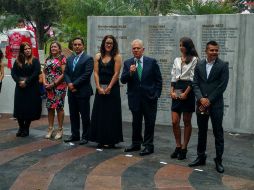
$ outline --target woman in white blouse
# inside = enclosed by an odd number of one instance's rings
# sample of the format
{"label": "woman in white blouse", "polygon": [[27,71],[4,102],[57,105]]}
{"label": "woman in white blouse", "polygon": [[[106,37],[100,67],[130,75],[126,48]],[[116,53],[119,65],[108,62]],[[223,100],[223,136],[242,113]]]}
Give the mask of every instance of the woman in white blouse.
{"label": "woman in white blouse", "polygon": [[[171,74],[172,74],[171,86],[170,91],[170,96],[172,99],[172,104],[171,109],[173,132],[175,137],[176,145],[175,151],[171,154],[171,158],[178,158],[178,160],[186,159],[187,150],[187,146],[191,135],[192,129],[191,120],[192,114],[195,110],[195,96],[193,92],[191,87],[193,79],[194,73],[194,69],[198,61],[198,55],[192,40],[186,37],[180,38],[180,45],[181,57],[175,58]],[[184,138],[182,143],[181,141],[181,132],[180,123],[181,115],[183,115],[184,129]]]}

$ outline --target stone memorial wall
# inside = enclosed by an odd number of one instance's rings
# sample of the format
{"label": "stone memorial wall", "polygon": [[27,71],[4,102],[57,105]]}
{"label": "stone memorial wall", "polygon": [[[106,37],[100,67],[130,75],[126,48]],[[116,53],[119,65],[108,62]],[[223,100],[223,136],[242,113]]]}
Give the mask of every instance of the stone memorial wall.
{"label": "stone memorial wall", "polygon": [[[103,37],[108,34],[114,35],[117,39],[119,43],[119,48],[124,60],[132,56],[130,42],[138,37],[144,41],[145,49],[145,55],[153,57],[158,60],[163,78],[163,88],[161,97],[158,102],[157,124],[171,125],[171,114],[170,110],[171,104],[171,100],[169,94],[171,75],[171,70],[174,58],[180,56],[179,47],[179,39],[184,36],[192,38],[201,59],[205,57],[205,45],[210,40],[216,40],[220,45],[220,58],[229,62],[230,77],[228,86],[224,95],[225,109],[223,125],[226,130],[232,132],[239,132],[254,133],[254,129],[253,125],[254,121],[254,100],[253,102],[254,86],[252,84],[254,80],[254,65],[252,61],[254,54],[253,48],[254,40],[254,14],[242,15],[213,15],[191,16],[130,17],[88,17],[88,34],[87,45],[88,53],[93,56],[98,52]],[[6,68],[5,77],[3,81],[3,87],[0,96],[0,113],[12,113],[13,109],[13,98],[15,85],[10,75],[10,71]],[[121,85],[122,110],[123,120],[128,121],[132,120],[128,105],[126,93],[126,85]],[[66,97],[65,108],[65,112],[68,116],[68,102]],[[196,127],[196,117],[193,113],[193,126]],[[43,114],[48,114],[44,106]],[[91,100],[91,109],[93,104],[93,97]],[[93,84],[94,90],[96,86]]]}
{"label": "stone memorial wall", "polygon": [[[170,113],[171,101],[169,94],[172,65],[175,57],[180,56],[179,45],[179,39],[184,36],[192,38],[201,59],[206,55],[204,51],[207,42],[211,40],[217,41],[220,45],[220,58],[229,62],[230,80],[226,91],[224,95],[225,106],[224,121],[224,127],[227,131],[254,133],[254,127],[252,127],[254,120],[253,114],[254,106],[253,96],[254,92],[254,88],[252,84],[254,80],[254,66],[251,60],[254,52],[252,46],[254,43],[254,14],[242,15],[212,15],[190,16],[131,17],[96,17],[92,16],[88,18],[88,53],[94,56],[99,50],[102,38],[108,34],[114,35],[118,40],[120,51],[123,57],[123,60],[132,57],[130,42],[137,38],[144,40],[145,51],[145,55],[156,58],[159,64],[163,78],[163,88],[161,97],[158,104],[157,124],[171,125],[171,111]],[[121,90],[123,121],[131,121],[131,114],[128,108],[126,92],[126,85],[122,85]],[[196,126],[196,118],[194,113],[193,121],[193,125]]]}

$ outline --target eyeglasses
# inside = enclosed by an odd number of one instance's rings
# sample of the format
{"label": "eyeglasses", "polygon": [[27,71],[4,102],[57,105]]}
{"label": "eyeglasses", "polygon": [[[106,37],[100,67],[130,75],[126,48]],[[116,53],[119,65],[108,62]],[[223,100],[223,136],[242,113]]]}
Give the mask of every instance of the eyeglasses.
{"label": "eyeglasses", "polygon": [[106,45],[113,45],[113,42],[105,42]]}

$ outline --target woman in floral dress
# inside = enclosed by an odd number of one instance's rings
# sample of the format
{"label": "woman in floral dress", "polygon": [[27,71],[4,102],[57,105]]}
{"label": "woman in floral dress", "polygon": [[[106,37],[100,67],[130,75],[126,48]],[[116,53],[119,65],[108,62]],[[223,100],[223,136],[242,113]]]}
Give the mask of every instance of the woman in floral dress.
{"label": "woman in floral dress", "polygon": [[66,88],[67,86],[63,79],[64,71],[66,62],[66,58],[61,54],[62,48],[61,50],[61,45],[57,42],[52,42],[50,46],[50,54],[48,58],[46,60],[45,65],[43,70],[44,76],[43,82],[46,90],[46,106],[48,110],[48,121],[49,123],[48,132],[45,138],[51,138],[54,128],[54,123],[55,109],[57,112],[58,126],[58,130],[56,134],[55,139],[61,139],[63,134],[64,107],[64,103],[66,92]]}

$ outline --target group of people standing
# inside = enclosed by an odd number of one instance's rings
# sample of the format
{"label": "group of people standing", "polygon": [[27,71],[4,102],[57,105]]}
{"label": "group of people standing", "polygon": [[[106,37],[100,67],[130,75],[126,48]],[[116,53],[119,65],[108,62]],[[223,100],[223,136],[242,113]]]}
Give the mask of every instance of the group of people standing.
{"label": "group of people standing", "polygon": [[[122,124],[121,103],[119,79],[123,84],[127,84],[128,105],[132,115],[132,144],[125,148],[125,152],[139,151],[141,156],[152,154],[154,150],[154,130],[157,111],[157,102],[162,90],[162,78],[159,66],[156,59],[144,56],[144,45],[142,40],[138,39],[132,41],[131,45],[133,57],[124,61],[122,74],[120,75],[122,60],[115,37],[109,34],[103,38],[100,48],[94,59],[84,52],[85,45],[83,39],[79,37],[72,39],[73,54],[67,58],[63,55],[61,45],[57,42],[51,42],[49,56],[46,60],[43,70],[43,84],[46,90],[46,106],[48,110],[48,132],[44,138],[51,138],[53,134],[55,112],[57,113],[58,127],[55,139],[61,139],[63,135],[64,101],[67,88],[71,127],[71,136],[63,141],[68,142],[78,141],[82,145],[89,141],[98,142],[97,148],[114,148],[116,144],[123,141]],[[174,61],[172,71],[171,87],[169,93],[172,100],[171,113],[173,130],[176,146],[170,158],[186,159],[187,149],[192,130],[191,120],[193,112],[197,113],[198,134],[197,159],[188,165],[191,167],[205,164],[206,158],[206,145],[208,122],[210,116],[215,140],[216,154],[215,163],[218,172],[223,172],[222,158],[224,143],[222,123],[223,115],[223,93],[227,86],[229,75],[228,64],[218,58],[219,46],[215,41],[207,42],[206,49],[207,58],[200,61],[193,42],[190,38],[184,37],[180,39],[180,47],[181,57],[177,57]],[[14,103],[14,116],[18,119],[19,129],[16,135],[24,137],[29,135],[29,128],[31,121],[39,119],[41,114],[41,102],[39,86],[40,62],[33,56],[30,43],[21,43],[20,51],[12,69],[11,74],[16,83]],[[91,83],[91,76],[93,72],[96,88],[95,97],[90,120],[90,98],[93,94]],[[180,125],[181,115],[183,119],[184,127],[183,142],[181,138],[181,130]],[[142,129],[143,117],[145,126],[144,135],[142,135]],[[80,128],[80,120],[82,124],[82,132]],[[141,146],[145,147],[141,151]]]}
{"label": "group of people standing", "polygon": [[[214,159],[216,166],[216,170],[220,173],[224,173],[224,168],[222,164],[222,157],[224,149],[224,144],[223,129],[222,125],[224,105],[223,98],[223,94],[227,86],[229,78],[229,74],[228,63],[218,58],[219,50],[219,44],[215,41],[209,41],[206,45],[206,58],[200,61],[196,50],[192,40],[185,37],[180,39],[180,45],[181,57],[175,58],[171,74],[172,76],[170,92],[170,96],[172,99],[172,107],[171,105],[173,133],[175,137],[176,147],[174,151],[171,155],[171,158],[178,158],[178,160],[186,159],[187,147],[191,136],[192,128],[191,122],[192,114],[196,110],[198,129],[198,135],[197,156],[196,160],[190,163],[189,166],[192,167],[206,164],[206,151],[208,122],[211,117],[213,132],[215,139],[216,156]],[[183,142],[181,139],[181,131],[180,124],[181,114],[183,118],[184,127]]]}
{"label": "group of people standing", "polygon": [[[87,144],[90,140],[98,143],[97,147],[102,148],[106,147],[110,148],[114,148],[116,144],[123,141],[122,126],[121,101],[120,92],[119,77],[123,84],[128,83],[128,87],[127,94],[128,94],[129,106],[133,116],[133,120],[132,145],[124,150],[127,152],[141,150],[141,144],[146,147],[140,153],[140,155],[145,155],[153,153],[154,149],[153,144],[154,130],[157,108],[157,101],[160,96],[162,85],[162,79],[158,64],[156,60],[148,57],[143,56],[144,49],[142,40],[137,39],[132,42],[132,50],[134,57],[125,61],[123,71],[121,77],[119,76],[123,59],[119,53],[118,44],[114,36],[108,35],[103,38],[99,53],[97,53],[94,59],[83,52],[84,46],[83,40],[79,38],[75,38],[73,42],[73,48],[75,54],[67,59],[67,64],[65,70],[65,80],[68,86],[68,96],[72,135],[63,141],[68,142],[79,141],[79,144]],[[90,78],[93,70],[96,87],[96,92],[90,122],[90,97],[93,93],[90,82]],[[145,122],[145,128],[144,141],[142,135],[142,121],[144,116]],[[80,135],[79,113],[81,115],[82,125],[82,135]]]}

